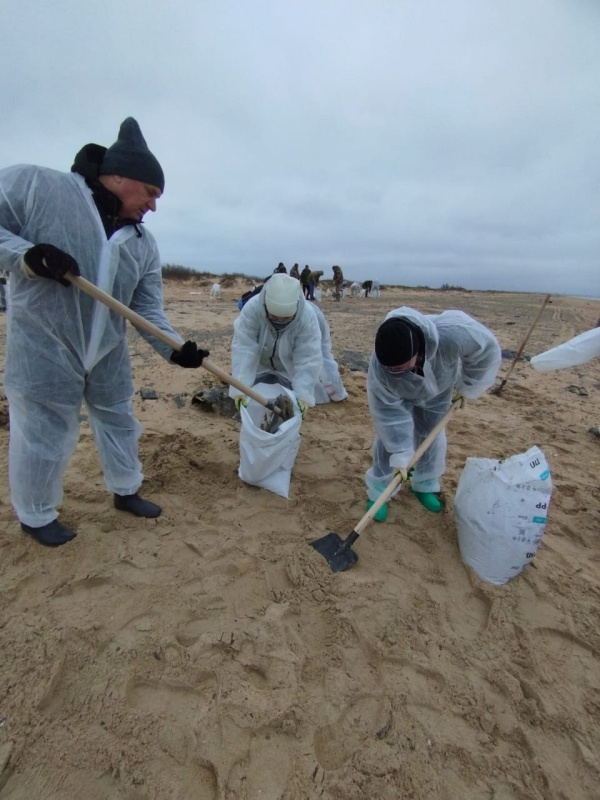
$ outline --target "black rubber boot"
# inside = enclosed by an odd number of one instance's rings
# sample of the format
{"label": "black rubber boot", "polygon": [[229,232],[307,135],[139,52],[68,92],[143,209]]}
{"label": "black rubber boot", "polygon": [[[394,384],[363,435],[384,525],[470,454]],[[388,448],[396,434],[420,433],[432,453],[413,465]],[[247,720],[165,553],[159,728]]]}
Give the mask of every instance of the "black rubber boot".
{"label": "black rubber boot", "polygon": [[130,495],[122,495],[114,494],[114,507],[119,510],[127,511],[139,517],[151,518],[155,518],[160,515],[162,510],[160,506],[150,501],[142,499],[137,493]]}
{"label": "black rubber boot", "polygon": [[42,545],[50,547],[57,547],[65,544],[75,538],[77,534],[55,519],[54,521],[44,526],[38,527],[32,527],[21,523],[21,527],[23,531],[31,536]]}

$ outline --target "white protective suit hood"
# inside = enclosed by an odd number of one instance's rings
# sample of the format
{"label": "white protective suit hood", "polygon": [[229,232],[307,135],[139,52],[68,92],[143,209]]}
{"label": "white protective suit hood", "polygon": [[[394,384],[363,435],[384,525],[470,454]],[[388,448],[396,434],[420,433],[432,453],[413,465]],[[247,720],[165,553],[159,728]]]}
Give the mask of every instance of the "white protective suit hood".
{"label": "white protective suit hood", "polygon": [[432,367],[438,348],[439,338],[437,330],[431,316],[427,316],[409,307],[402,307],[387,313],[384,322],[393,317],[405,319],[420,329],[425,341],[425,358],[423,366],[423,377],[413,373],[392,374],[380,363],[375,354],[372,354],[369,373],[372,369],[381,385],[381,391],[390,391],[390,398],[396,397],[401,386],[403,398],[416,400],[435,396],[440,391]]}

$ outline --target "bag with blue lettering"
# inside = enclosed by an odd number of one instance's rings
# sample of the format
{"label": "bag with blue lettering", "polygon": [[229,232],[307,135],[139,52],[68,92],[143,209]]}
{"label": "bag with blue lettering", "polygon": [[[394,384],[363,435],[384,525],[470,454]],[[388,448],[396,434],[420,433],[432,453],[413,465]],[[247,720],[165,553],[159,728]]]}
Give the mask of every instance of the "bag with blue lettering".
{"label": "bag with blue lettering", "polygon": [[550,471],[544,454],[536,445],[524,453],[512,456],[501,461],[482,458],[468,458],[459,482],[454,502],[454,513],[461,556],[464,562],[473,568],[480,579],[501,586],[521,573],[535,556],[544,532],[552,491]]}

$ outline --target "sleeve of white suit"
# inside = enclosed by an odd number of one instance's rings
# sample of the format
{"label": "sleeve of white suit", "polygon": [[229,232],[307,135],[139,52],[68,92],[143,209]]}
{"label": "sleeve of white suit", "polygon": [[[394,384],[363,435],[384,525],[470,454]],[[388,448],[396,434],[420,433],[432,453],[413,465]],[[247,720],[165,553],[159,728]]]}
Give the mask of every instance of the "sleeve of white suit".
{"label": "sleeve of white suit", "polygon": [[[250,387],[255,383],[261,351],[260,337],[262,330],[261,317],[265,316],[261,300],[257,296],[247,302],[234,322],[234,331],[231,348],[232,370],[232,375],[239,381]],[[240,396],[244,393],[230,385],[229,396],[233,398]]]}
{"label": "sleeve of white suit", "polygon": [[501,349],[497,339],[489,329],[462,311],[453,310],[441,313],[436,323],[441,340],[445,343],[444,349],[449,362],[448,367],[452,371],[454,363],[459,362],[459,370],[455,385],[456,392],[469,400],[476,399],[492,386],[497,376],[501,363]]}
{"label": "sleeve of white suit", "polygon": [[310,407],[315,405],[314,387],[318,380],[323,366],[323,361],[321,347],[321,334],[317,320],[314,315],[305,313],[299,321],[300,325],[296,333],[293,350],[293,364],[292,387],[296,395]]}
{"label": "sleeve of white suit", "polygon": [[600,355],[600,326],[584,332],[561,344],[551,349],[532,357],[530,363],[537,370],[543,372],[581,365],[591,359]]}

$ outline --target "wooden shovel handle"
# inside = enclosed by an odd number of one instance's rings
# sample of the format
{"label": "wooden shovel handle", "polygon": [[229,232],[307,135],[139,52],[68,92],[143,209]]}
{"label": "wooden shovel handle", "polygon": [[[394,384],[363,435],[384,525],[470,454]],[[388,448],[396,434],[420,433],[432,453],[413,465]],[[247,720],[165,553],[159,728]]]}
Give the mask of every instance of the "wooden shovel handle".
{"label": "wooden shovel handle", "polygon": [[508,379],[513,369],[520,357],[530,337],[552,295],[546,295],[538,312],[524,338],[519,348],[516,353],[505,377],[502,385],[504,385]]}
{"label": "wooden shovel handle", "polygon": [[[180,351],[182,346],[181,342],[149,321],[84,278],[67,272],[64,277],[82,291],[110,308],[117,313],[131,322],[136,328],[144,330],[171,347],[174,351]],[[272,410],[280,416],[282,415],[281,410],[268,400],[223,370],[205,357],[202,362],[203,367],[224,382],[238,389],[261,405]]]}
{"label": "wooden shovel handle", "polygon": [[[457,411],[462,405],[460,401],[455,401],[450,407],[446,413],[440,420],[416,450],[407,467],[407,471],[411,469],[419,460]],[[398,474],[390,483],[355,527],[354,532],[358,535],[365,528],[379,510],[388,500],[392,495],[396,489],[402,482],[402,475]]]}

